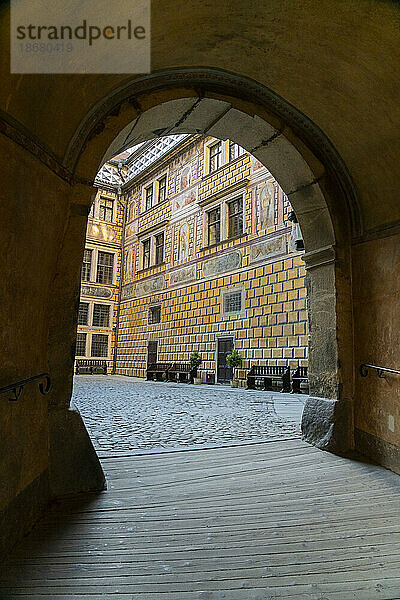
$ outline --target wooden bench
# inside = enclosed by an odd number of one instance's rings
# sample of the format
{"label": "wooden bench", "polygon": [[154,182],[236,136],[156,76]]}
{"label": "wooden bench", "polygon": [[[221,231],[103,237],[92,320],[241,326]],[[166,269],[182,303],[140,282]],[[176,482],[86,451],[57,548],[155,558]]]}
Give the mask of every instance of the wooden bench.
{"label": "wooden bench", "polygon": [[267,365],[253,365],[247,375],[247,389],[256,389],[256,381],[263,381],[264,390],[272,390],[272,384],[274,381],[278,382],[282,382],[282,392],[290,392],[290,368],[285,366]]}
{"label": "wooden bench", "polygon": [[76,359],[75,372],[77,374],[102,374],[107,375],[107,361],[103,360],[93,359]]}
{"label": "wooden bench", "polygon": [[147,367],[146,374],[146,379],[149,381],[168,381],[168,371],[171,366],[171,363],[155,363],[151,364]]}
{"label": "wooden bench", "polygon": [[193,383],[194,379],[197,375],[197,368],[192,368],[189,363],[173,363],[168,371],[168,380],[171,381]]}
{"label": "wooden bench", "polygon": [[292,377],[292,386],[291,393],[301,393],[301,383],[305,381],[308,385],[308,367],[304,367],[300,366],[293,372]]}

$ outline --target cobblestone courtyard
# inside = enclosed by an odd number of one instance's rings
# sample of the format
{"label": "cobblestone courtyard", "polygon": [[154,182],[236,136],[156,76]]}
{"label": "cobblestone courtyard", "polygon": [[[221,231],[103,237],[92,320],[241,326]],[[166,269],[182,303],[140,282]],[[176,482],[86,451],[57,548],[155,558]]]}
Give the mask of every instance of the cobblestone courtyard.
{"label": "cobblestone courtyard", "polygon": [[306,396],[236,389],[226,386],[204,385],[199,386],[183,384],[148,382],[141,379],[119,376],[81,376],[75,377],[72,401],[80,410],[99,455],[131,451],[229,444],[246,441],[276,440],[300,435],[300,418]]}

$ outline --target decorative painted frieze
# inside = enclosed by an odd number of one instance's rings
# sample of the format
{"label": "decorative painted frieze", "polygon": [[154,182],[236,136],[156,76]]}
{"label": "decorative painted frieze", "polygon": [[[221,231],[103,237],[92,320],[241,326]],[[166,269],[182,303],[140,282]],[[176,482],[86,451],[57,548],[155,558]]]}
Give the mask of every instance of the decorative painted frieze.
{"label": "decorative painted frieze", "polygon": [[172,286],[177,285],[195,280],[197,275],[196,264],[194,264],[176,270],[171,272],[169,276],[169,285]]}
{"label": "decorative painted frieze", "polygon": [[81,289],[81,295],[86,296],[102,298],[104,298],[108,299],[112,297],[113,291],[109,289],[102,287],[91,286],[83,285]]}
{"label": "decorative painted frieze", "polygon": [[277,237],[253,244],[250,248],[250,262],[252,263],[261,261],[269,259],[275,256],[280,255],[286,252],[286,236],[282,235],[282,236]]}
{"label": "decorative painted frieze", "polygon": [[93,238],[99,241],[110,242],[116,241],[117,235],[115,230],[111,227],[105,226],[107,225],[93,223],[89,223],[87,227],[87,239]]}
{"label": "decorative painted frieze", "polygon": [[210,277],[218,275],[227,272],[235,270],[241,267],[242,261],[242,254],[238,251],[234,251],[208,260],[203,263],[203,277]]}
{"label": "decorative painted frieze", "polygon": [[137,220],[136,220],[131,223],[127,225],[125,231],[125,235],[127,238],[137,234]]}
{"label": "decorative painted frieze", "polygon": [[172,212],[174,216],[178,213],[181,214],[185,208],[191,205],[197,201],[198,197],[198,186],[196,186],[184,191],[175,196],[171,201],[172,207]]}
{"label": "decorative painted frieze", "polygon": [[133,283],[131,283],[126,285],[122,288],[121,295],[121,301],[125,301],[134,298],[135,286]]}
{"label": "decorative painted frieze", "polygon": [[141,281],[136,284],[135,293],[135,297],[142,297],[162,290],[165,286],[165,279],[163,275],[159,275],[161,276],[154,277]]}

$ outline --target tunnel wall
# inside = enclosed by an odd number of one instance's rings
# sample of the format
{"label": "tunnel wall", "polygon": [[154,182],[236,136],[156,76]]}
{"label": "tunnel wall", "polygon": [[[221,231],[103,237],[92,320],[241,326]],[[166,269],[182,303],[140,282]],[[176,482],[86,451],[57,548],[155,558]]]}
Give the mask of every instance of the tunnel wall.
{"label": "tunnel wall", "polygon": [[[6,137],[0,136],[1,171],[0,202],[1,220],[1,304],[0,308],[2,347],[1,358],[2,362],[0,387],[49,371],[48,354],[48,320],[52,299],[49,291],[56,272],[56,249],[61,246],[65,216],[68,206],[67,186],[28,152]],[[1,394],[0,427],[0,472],[1,550],[27,530],[49,500],[49,451],[48,396],[41,395],[37,383],[31,383],[25,387],[17,402],[8,401],[12,393]]]}
{"label": "tunnel wall", "polygon": [[[0,313],[2,342],[0,388],[49,371],[53,380],[49,395],[41,395],[37,381],[27,384],[18,400],[10,402],[11,392],[0,395],[0,407],[0,556],[10,550],[10,546],[30,529],[52,497],[84,490],[101,489],[104,485],[104,478],[79,414],[68,410],[72,387],[72,374],[79,289],[79,276],[86,223],[87,206],[74,205],[74,192],[69,184],[31,153],[38,148],[32,143],[29,149],[3,135],[0,139],[0,155],[8,159],[1,161],[0,211],[1,215],[1,295]],[[83,191],[87,203],[91,201],[86,186]],[[62,483],[55,478],[62,472]]]}
{"label": "tunnel wall", "polygon": [[377,239],[371,239],[358,244],[353,248],[355,346],[355,437],[357,450],[393,470],[400,472],[400,446],[399,442],[400,420],[400,376],[388,373],[381,379],[375,370],[370,369],[366,377],[361,376],[359,366],[364,363],[400,370],[400,234],[399,227],[395,226],[384,231],[372,233],[370,237],[381,236]]}

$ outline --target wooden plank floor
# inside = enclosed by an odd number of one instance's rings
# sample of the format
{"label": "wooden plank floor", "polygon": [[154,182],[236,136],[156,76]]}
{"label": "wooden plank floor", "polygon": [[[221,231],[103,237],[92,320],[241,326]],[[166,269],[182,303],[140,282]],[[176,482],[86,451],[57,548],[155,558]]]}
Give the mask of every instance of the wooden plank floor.
{"label": "wooden plank floor", "polygon": [[136,600],[265,600],[283,598],[317,600],[388,599],[400,598],[400,477],[379,467],[329,455],[295,439],[247,446],[108,459],[103,460],[108,479],[109,490],[98,496],[69,502],[50,511],[2,570],[0,593],[1,599],[24,598],[28,599],[87,600],[123,599]]}

